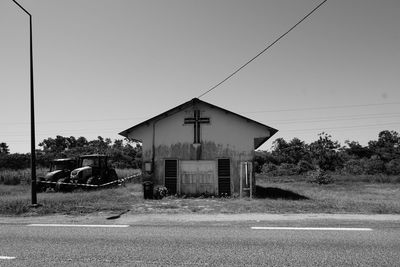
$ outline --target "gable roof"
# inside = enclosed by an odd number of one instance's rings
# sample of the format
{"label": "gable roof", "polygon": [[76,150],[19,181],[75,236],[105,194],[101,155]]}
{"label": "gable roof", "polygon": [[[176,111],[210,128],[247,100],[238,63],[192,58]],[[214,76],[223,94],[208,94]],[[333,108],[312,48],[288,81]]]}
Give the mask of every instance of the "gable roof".
{"label": "gable roof", "polygon": [[140,127],[144,125],[148,125],[154,121],[157,121],[163,118],[165,118],[174,114],[189,107],[193,106],[197,104],[203,104],[209,107],[214,109],[218,109],[227,113],[238,117],[262,127],[264,127],[270,132],[270,136],[257,140],[257,144],[255,146],[255,150],[260,146],[276,133],[278,130],[241,115],[206,102],[201,100],[197,98],[194,98],[190,100],[169,110],[147,120],[140,123],[121,132],[119,134],[123,136],[128,138],[129,133]]}

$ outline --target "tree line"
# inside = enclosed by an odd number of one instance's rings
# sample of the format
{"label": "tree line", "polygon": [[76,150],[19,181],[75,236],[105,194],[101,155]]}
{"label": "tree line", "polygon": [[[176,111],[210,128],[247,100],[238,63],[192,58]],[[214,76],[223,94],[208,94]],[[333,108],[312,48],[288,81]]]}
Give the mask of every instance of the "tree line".
{"label": "tree line", "polygon": [[396,175],[400,174],[400,135],[395,131],[383,130],[378,135],[378,139],[369,141],[367,145],[363,146],[355,141],[345,141],[344,147],[337,141],[332,139],[332,136],[324,132],[320,133],[317,140],[308,144],[297,138],[287,141],[280,137],[274,141],[271,151],[257,151],[255,158],[255,166],[256,172],[261,172],[272,175],[290,175],[299,174],[318,169],[325,171],[332,171],[358,175],[363,174],[381,174]]}
{"label": "tree line", "polygon": [[[275,139],[271,151],[255,151],[255,169],[258,174],[262,172],[271,175],[287,175],[300,174],[315,170],[343,172],[351,174],[377,174],[382,173],[392,175],[400,175],[400,135],[395,131],[386,130],[379,132],[377,140],[370,140],[366,146],[361,145],[356,141],[346,141],[344,147],[337,141],[332,139],[332,136],[324,132],[319,134],[317,140],[308,144],[298,138],[287,141],[282,138]],[[98,153],[109,155],[112,164],[118,168],[141,168],[142,147],[138,144],[127,140],[112,140],[108,138],[99,137],[90,141],[83,137],[76,138],[72,136],[68,137],[58,136],[54,138],[48,138],[39,143],[40,149],[36,150],[38,166],[48,167],[50,161],[57,158],[76,157],[81,155]],[[10,154],[8,145],[3,142],[0,146],[0,168],[11,169],[21,169],[28,168],[30,164],[30,154]]]}
{"label": "tree line", "polygon": [[[85,137],[77,138],[73,136],[67,137],[57,136],[54,138],[48,138],[39,143],[40,149],[36,150],[37,165],[40,167],[48,167],[51,161],[51,160],[59,158],[76,158],[82,155],[93,154],[104,154],[108,155],[111,163],[115,168],[141,168],[141,160],[142,148],[140,144],[130,141],[127,139],[118,139],[113,141],[109,138],[104,138],[100,136],[96,139],[88,141]],[[0,143],[0,168],[9,169],[24,169],[30,167],[30,153],[23,154],[19,153],[10,154],[9,146],[5,143]]]}

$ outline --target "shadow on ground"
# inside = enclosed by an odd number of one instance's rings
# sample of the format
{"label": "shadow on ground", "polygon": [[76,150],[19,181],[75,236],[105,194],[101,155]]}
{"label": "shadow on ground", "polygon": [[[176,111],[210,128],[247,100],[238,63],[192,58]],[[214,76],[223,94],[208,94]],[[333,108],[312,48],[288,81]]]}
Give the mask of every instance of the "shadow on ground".
{"label": "shadow on ground", "polygon": [[294,200],[305,200],[309,199],[309,198],[299,194],[293,192],[288,190],[284,190],[279,188],[269,187],[256,186],[256,197],[259,198],[281,199]]}

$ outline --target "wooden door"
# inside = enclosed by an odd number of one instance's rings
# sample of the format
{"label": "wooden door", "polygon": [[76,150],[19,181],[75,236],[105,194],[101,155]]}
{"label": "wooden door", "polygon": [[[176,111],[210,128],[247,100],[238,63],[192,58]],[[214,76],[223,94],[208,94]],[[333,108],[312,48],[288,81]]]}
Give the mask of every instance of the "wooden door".
{"label": "wooden door", "polygon": [[200,160],[198,161],[180,161],[180,188],[181,194],[191,195],[210,194],[215,194],[216,190],[215,174],[216,172],[216,163],[213,161],[206,161]]}

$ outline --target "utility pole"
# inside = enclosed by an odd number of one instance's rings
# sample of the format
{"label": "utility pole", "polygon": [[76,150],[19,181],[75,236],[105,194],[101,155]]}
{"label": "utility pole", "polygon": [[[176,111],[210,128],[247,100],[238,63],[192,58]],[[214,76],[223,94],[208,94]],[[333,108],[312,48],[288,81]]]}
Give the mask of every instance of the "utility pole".
{"label": "utility pole", "polygon": [[35,139],[35,127],[34,104],[34,90],[33,67],[33,55],[32,32],[32,15],[23,7],[15,0],[12,0],[15,4],[25,12],[29,17],[30,41],[30,107],[31,129],[31,204],[34,208],[38,206],[37,200],[36,183],[36,162]]}

